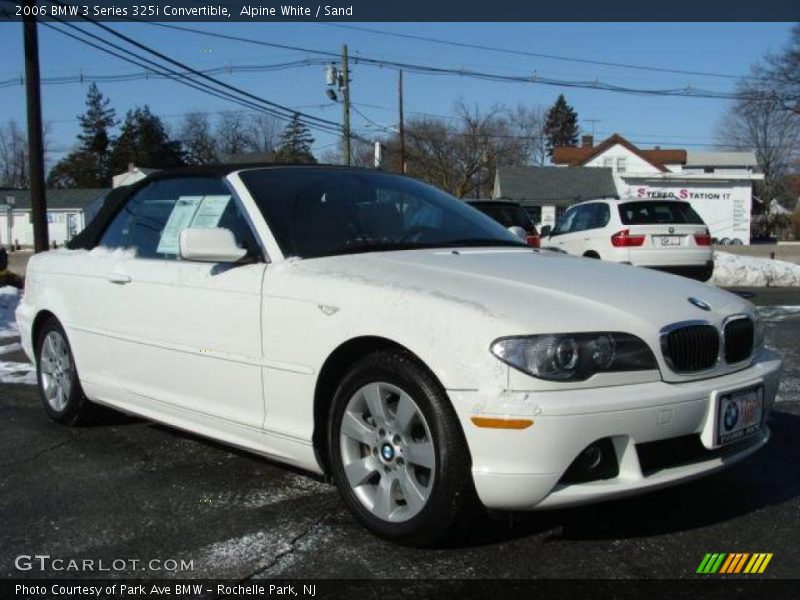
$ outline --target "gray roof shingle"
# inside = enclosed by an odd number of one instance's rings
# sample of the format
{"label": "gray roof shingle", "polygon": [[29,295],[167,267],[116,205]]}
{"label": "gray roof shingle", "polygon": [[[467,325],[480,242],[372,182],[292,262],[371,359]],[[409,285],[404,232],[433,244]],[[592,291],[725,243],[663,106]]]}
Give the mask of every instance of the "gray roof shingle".
{"label": "gray roof shingle", "polygon": [[[48,210],[60,210],[73,209],[82,210],[97,198],[109,192],[110,188],[77,188],[73,189],[46,189],[46,202]],[[30,191],[26,189],[0,189],[0,204],[5,204],[8,196],[15,197],[15,209],[30,209]]]}
{"label": "gray roof shingle", "polygon": [[496,174],[500,196],[509,198],[524,205],[535,206],[547,205],[566,206],[585,200],[604,197],[617,197],[618,193],[612,174],[612,169],[599,167],[542,167],[518,166],[516,167],[499,167]]}

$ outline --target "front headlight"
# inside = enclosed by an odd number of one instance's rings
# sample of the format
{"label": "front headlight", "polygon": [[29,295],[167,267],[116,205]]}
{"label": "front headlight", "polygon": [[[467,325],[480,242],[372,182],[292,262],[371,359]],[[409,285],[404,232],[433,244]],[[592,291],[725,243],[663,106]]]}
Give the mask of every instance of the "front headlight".
{"label": "front headlight", "polygon": [[606,332],[551,334],[502,338],[492,343],[491,351],[496,357],[513,367],[537,378],[559,381],[580,381],[602,372],[650,370],[657,369],[656,359],[647,344],[637,337],[626,333]]}

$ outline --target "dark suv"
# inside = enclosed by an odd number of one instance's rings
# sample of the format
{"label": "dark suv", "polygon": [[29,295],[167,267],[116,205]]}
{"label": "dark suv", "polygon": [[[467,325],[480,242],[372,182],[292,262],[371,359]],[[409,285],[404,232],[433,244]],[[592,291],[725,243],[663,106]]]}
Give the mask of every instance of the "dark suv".
{"label": "dark suv", "polygon": [[501,224],[507,228],[514,226],[522,228],[527,233],[525,241],[529,245],[535,247],[540,247],[540,236],[534,224],[529,215],[519,203],[503,198],[497,199],[485,199],[467,200],[467,203],[474,207]]}

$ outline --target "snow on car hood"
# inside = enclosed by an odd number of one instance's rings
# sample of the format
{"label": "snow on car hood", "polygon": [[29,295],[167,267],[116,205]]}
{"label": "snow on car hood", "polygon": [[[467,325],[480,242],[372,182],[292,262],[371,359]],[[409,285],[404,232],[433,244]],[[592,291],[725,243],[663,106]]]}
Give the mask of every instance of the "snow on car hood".
{"label": "snow on car hood", "polygon": [[[737,296],[695,281],[646,269],[563,255],[556,253],[509,248],[479,248],[475,249],[439,249],[357,254],[298,261],[292,264],[300,273],[374,288],[375,293],[413,293],[472,308],[486,316],[523,326],[530,325],[530,331],[542,331],[543,323],[553,330],[574,331],[637,325],[652,331],[653,327],[686,320],[703,319],[718,323],[727,315],[753,310],[751,305]],[[687,301],[691,296],[711,305],[712,311],[704,311]]]}

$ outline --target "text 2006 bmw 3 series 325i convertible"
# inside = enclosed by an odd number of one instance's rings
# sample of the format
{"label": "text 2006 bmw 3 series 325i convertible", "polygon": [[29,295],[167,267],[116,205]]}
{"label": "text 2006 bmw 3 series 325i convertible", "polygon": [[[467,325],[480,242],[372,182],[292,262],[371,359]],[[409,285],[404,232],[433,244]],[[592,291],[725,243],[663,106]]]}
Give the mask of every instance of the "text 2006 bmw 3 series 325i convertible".
{"label": "text 2006 bmw 3 series 325i convertible", "polygon": [[427,544],[444,537],[457,517],[475,500],[490,509],[521,510],[574,505],[629,495],[679,483],[733,464],[763,446],[770,436],[766,421],[778,387],[779,357],[763,347],[762,328],[752,304],[732,294],[676,276],[533,249],[472,207],[436,189],[406,177],[369,170],[313,166],[208,168],[161,173],[110,194],[98,215],[66,250],[47,252],[30,260],[25,291],[17,313],[24,349],[36,364],[44,410],[55,420],[71,426],[83,421],[98,403],[190,431],[332,478],[355,517],[374,533],[405,544]]}

